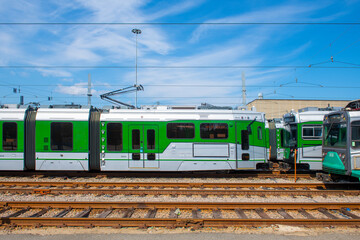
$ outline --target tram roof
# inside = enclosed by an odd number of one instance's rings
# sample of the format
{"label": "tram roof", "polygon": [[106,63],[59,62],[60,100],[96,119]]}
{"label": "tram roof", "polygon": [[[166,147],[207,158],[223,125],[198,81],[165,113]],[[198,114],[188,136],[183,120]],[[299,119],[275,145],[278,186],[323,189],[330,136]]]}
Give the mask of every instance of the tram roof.
{"label": "tram roof", "polygon": [[164,110],[152,109],[147,110],[143,109],[110,109],[110,110],[101,114],[101,121],[163,121],[186,120],[253,120],[256,118],[257,121],[265,121],[265,114],[259,112],[236,110],[211,110],[207,109],[203,110],[193,109],[168,109]]}

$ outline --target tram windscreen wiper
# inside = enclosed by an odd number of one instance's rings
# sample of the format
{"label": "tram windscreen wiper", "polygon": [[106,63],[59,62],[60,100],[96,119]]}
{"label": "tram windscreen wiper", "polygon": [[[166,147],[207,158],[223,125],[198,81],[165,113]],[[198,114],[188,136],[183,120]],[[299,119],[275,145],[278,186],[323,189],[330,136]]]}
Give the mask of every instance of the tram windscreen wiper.
{"label": "tram windscreen wiper", "polygon": [[332,122],[330,126],[325,139],[323,140],[327,140],[329,136],[331,129],[332,131],[333,124],[336,122]]}

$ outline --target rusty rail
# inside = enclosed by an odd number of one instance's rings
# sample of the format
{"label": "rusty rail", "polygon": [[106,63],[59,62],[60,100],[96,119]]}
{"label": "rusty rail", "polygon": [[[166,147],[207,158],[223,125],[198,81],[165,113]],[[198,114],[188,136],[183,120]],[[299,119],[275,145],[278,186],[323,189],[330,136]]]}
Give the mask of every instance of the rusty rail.
{"label": "rusty rail", "polygon": [[[224,196],[261,196],[265,197],[268,195],[308,196],[321,195],[325,196],[330,195],[345,195],[356,196],[360,195],[360,190],[346,190],[349,189],[360,189],[360,183],[333,183],[329,184],[319,183],[188,183],[150,182],[147,183],[143,182],[135,183],[137,182],[0,182],[0,193],[29,194],[42,194],[40,195],[52,194],[56,195],[61,194],[70,194],[123,195],[174,195],[172,196],[185,195],[189,196],[196,195],[201,195],[205,197],[209,195]],[[339,188],[342,190],[334,190]]]}

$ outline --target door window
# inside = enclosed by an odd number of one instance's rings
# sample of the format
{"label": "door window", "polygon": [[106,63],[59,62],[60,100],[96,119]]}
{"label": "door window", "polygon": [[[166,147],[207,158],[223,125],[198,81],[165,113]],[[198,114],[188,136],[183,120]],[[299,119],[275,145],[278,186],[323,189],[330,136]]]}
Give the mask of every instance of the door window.
{"label": "door window", "polygon": [[147,149],[151,150],[155,149],[155,131],[154,129],[150,129],[148,130],[147,131]]}
{"label": "door window", "polygon": [[133,129],[132,132],[132,149],[136,150],[140,149],[140,130],[138,129]]}

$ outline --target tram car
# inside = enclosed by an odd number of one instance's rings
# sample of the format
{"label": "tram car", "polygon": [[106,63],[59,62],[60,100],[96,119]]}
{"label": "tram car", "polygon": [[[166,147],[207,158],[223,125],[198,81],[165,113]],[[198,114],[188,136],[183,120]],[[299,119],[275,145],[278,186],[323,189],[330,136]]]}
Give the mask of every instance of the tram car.
{"label": "tram car", "polygon": [[333,111],[340,109],[332,107],[326,108],[309,107],[307,108],[299,109],[298,112],[291,111],[283,116],[285,124],[290,130],[290,135],[287,135],[290,148],[290,153],[284,160],[285,163],[293,165],[295,160],[295,149],[296,151],[296,164],[303,168],[314,170],[322,170],[322,141],[323,131],[322,127],[324,115],[331,113]]}
{"label": "tram car", "polygon": [[67,106],[52,106],[35,109],[30,108],[0,108],[0,131],[3,139],[0,150],[0,170],[31,171],[189,171],[255,169],[267,161],[267,136],[265,128],[265,114],[259,112],[235,110],[187,109],[164,106],[149,107],[141,109],[108,109],[100,110],[73,105]]}
{"label": "tram car", "polygon": [[349,103],[344,110],[330,113],[324,116],[324,124],[323,147],[322,151],[323,161],[323,171],[335,176],[341,175],[360,180],[360,99]]}
{"label": "tram car", "polygon": [[268,139],[268,146],[267,144],[268,152],[268,159],[275,162],[278,161],[284,161],[284,160],[289,158],[290,156],[290,137],[291,135],[290,128],[289,124],[285,124],[284,120],[279,118],[275,118],[267,121],[266,128]]}

